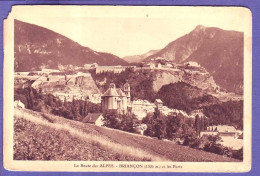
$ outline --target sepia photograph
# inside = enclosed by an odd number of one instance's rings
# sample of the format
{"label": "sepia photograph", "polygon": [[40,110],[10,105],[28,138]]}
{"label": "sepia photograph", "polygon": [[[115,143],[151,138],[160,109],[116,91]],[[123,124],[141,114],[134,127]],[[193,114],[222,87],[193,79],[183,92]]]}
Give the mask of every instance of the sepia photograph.
{"label": "sepia photograph", "polygon": [[4,24],[4,164],[6,169],[25,171],[79,171],[184,172],[245,172],[251,169],[251,130],[252,48],[252,18],[249,10],[241,7],[202,7],[142,6],[14,6]]}

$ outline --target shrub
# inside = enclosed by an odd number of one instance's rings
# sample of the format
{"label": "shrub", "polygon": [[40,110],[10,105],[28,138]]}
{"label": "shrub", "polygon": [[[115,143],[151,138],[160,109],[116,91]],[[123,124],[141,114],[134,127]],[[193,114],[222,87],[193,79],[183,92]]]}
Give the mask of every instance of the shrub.
{"label": "shrub", "polygon": [[232,157],[240,160],[243,160],[243,147],[237,151],[233,151],[232,153]]}

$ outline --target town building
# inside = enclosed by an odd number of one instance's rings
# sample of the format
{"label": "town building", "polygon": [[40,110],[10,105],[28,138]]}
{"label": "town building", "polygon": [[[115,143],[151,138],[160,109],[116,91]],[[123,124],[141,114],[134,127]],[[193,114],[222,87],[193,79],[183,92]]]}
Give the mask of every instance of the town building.
{"label": "town building", "polygon": [[98,64],[97,63],[93,63],[91,64],[84,64],[84,67],[82,68],[86,69],[90,69],[98,67]]}
{"label": "town building", "polygon": [[101,94],[90,94],[89,97],[89,101],[96,104],[100,104],[101,102]]}
{"label": "town building", "polygon": [[131,105],[132,109],[132,113],[140,120],[141,120],[149,113],[153,113],[155,110],[155,106],[156,108],[155,104],[150,102],[146,100],[144,100],[138,99],[140,100],[136,100],[132,101]]}
{"label": "town building", "polygon": [[25,104],[23,103],[19,100],[15,100],[14,103],[14,107],[23,108],[24,109],[25,108]]}
{"label": "town building", "polygon": [[155,64],[153,63],[149,63],[144,65],[146,66],[144,67],[147,67],[151,69],[154,69],[155,68]]}
{"label": "town building", "polygon": [[112,82],[109,86],[108,90],[101,96],[101,102],[102,110],[103,112],[107,110],[117,110],[119,114],[124,114],[128,112],[128,108],[130,105],[131,101],[130,90],[130,86],[128,83],[124,84],[123,89],[119,88],[116,88],[115,84],[113,83]]}
{"label": "town building", "polygon": [[156,68],[161,69],[162,67],[161,63],[156,63],[156,66],[155,64]]}
{"label": "town building", "polygon": [[32,72],[35,73],[39,75],[45,74],[48,75],[51,73],[55,73],[60,72],[59,70],[55,69],[50,69],[44,68],[42,69],[40,70],[42,71],[36,71]]}
{"label": "town building", "polygon": [[172,110],[174,109],[169,108],[166,106],[161,106],[160,108],[160,112],[165,115],[166,115],[166,116],[171,114],[176,111]]}
{"label": "town building", "polygon": [[200,67],[200,66],[197,62],[193,62],[192,61],[184,63],[184,66],[191,67]]}
{"label": "town building", "polygon": [[240,132],[235,129],[235,127],[226,125],[216,125],[212,126],[208,126],[206,131],[201,131],[200,136],[202,137],[204,135],[212,135],[227,136],[234,137],[234,138],[238,136],[239,134],[240,136]]}
{"label": "town building", "polygon": [[163,107],[163,103],[160,99],[156,99],[154,103],[155,104],[157,109],[160,111],[161,111]]}
{"label": "town building", "polygon": [[97,126],[103,126],[104,124],[104,118],[102,114],[103,113],[88,113],[88,115],[81,121],[84,123],[88,123],[93,124]]}
{"label": "town building", "polygon": [[28,76],[30,72],[15,72],[15,75],[19,75]]}
{"label": "town building", "polygon": [[100,66],[96,67],[96,74],[107,72],[120,73],[124,71],[125,71],[126,67],[120,66],[121,65],[117,66]]}
{"label": "town building", "polygon": [[240,136],[243,135],[240,130],[236,130],[235,127],[227,125],[215,125],[213,126],[208,126],[206,131],[201,131],[200,133],[200,137],[202,137],[204,135],[211,135],[213,136],[218,135],[221,139],[218,143],[224,146],[232,148],[234,150],[238,150],[242,148],[243,146],[243,136],[241,139]]}

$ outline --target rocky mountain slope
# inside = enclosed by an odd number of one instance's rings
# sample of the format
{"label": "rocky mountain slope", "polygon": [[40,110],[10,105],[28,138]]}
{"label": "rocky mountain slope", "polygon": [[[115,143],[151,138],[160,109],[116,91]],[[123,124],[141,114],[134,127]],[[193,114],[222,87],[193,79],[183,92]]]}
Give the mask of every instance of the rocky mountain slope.
{"label": "rocky mountain slope", "polygon": [[161,70],[156,70],[152,71],[153,73],[153,88],[156,92],[164,85],[166,85],[172,83],[180,82],[184,82],[191,85],[191,86],[195,86],[199,88],[199,89],[206,90],[209,92],[215,92],[219,90],[220,90],[220,88],[215,82],[212,76],[202,67],[194,68],[190,68],[180,67],[175,69]]}
{"label": "rocky mountain slope", "polygon": [[123,57],[122,59],[128,62],[128,63],[141,62],[146,58],[154,54],[160,50],[152,50],[148,51],[148,52],[141,55],[136,55]]}
{"label": "rocky mountain slope", "polygon": [[218,28],[211,27],[197,26],[194,30],[187,34],[170,43],[164,48],[152,55],[147,57],[145,60],[147,62],[154,58],[158,58],[159,57],[170,60],[176,63],[181,63],[189,61],[195,61],[205,68],[213,77],[217,84],[226,90],[242,94],[243,92],[243,49],[244,41],[242,32],[230,31],[223,30]]}
{"label": "rocky mountain slope", "polygon": [[39,76],[39,78],[34,81],[31,86],[36,89],[41,89],[41,91],[48,94],[52,94],[59,97],[59,98],[63,100],[66,96],[66,101],[72,101],[73,98],[77,99],[81,99],[85,100],[86,97],[94,94],[98,94],[101,92],[100,91],[96,85],[95,82],[91,76],[92,75],[85,73],[87,74],[77,75],[65,75],[67,76],[59,75],[49,75],[48,77],[44,76]]}
{"label": "rocky mountain slope", "polygon": [[65,65],[70,65],[82,66],[89,63],[97,63],[100,65],[127,65],[127,62],[112,54],[108,53],[98,52],[91,49],[87,47],[82,46],[68,38],[57,33],[42,27],[35,25],[16,20],[14,22],[14,45],[15,67],[15,71],[27,71],[38,70],[43,67],[52,68],[57,68],[58,64]]}
{"label": "rocky mountain slope", "polygon": [[215,82],[211,75],[202,67],[191,68],[187,68],[182,66],[177,67],[179,68],[171,69],[173,68],[165,69],[140,69],[135,71],[131,70],[126,71],[116,75],[112,74],[96,74],[93,72],[91,73],[94,80],[95,80],[96,84],[100,89],[104,91],[108,88],[109,84],[113,82],[119,87],[123,85],[124,83],[128,82],[131,87],[131,94],[132,98],[144,99],[154,101],[154,95],[159,91],[161,87],[168,84],[173,83],[183,82],[196,87],[203,91],[210,93],[218,94],[221,89]]}

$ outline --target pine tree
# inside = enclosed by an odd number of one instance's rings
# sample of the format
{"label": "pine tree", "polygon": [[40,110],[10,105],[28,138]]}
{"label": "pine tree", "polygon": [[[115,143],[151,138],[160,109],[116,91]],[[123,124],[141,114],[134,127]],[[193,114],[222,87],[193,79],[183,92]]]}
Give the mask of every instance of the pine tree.
{"label": "pine tree", "polygon": [[196,133],[199,134],[201,130],[201,121],[199,115],[196,115],[195,118],[195,123]]}

